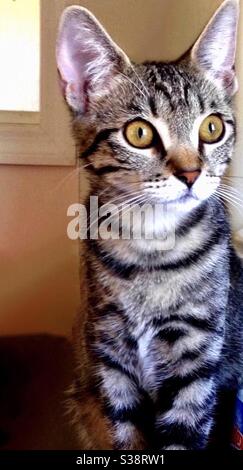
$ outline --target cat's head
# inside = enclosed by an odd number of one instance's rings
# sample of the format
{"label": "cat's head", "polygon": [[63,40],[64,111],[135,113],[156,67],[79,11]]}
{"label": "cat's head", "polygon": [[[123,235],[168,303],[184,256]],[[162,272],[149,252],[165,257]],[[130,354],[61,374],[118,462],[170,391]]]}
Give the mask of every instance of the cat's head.
{"label": "cat's head", "polygon": [[175,63],[145,63],[141,65],[134,65],[119,47],[115,44],[92,14],[85,9],[77,6],[66,9],[61,20],[57,45],[57,60],[61,84],[65,98],[73,113],[75,137],[80,149],[80,154],[95,184],[97,193],[107,191],[115,197],[124,193],[134,200],[165,203],[174,211],[188,211],[214,195],[232,157],[236,133],[232,99],[237,89],[237,80],[235,74],[235,60],[239,4],[238,0],[225,0],[191,50]]}

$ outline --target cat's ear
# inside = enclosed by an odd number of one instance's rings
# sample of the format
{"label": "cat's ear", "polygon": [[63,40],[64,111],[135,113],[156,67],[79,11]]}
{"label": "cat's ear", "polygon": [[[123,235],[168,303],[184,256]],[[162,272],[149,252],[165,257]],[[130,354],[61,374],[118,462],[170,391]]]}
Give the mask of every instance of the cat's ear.
{"label": "cat's ear", "polygon": [[123,71],[130,64],[129,60],[125,54],[112,40],[97,20],[87,9],[77,6],[67,7],[61,18],[58,35],[56,52],[58,68],[62,89],[65,97],[69,105],[73,110],[84,114],[92,97],[93,98],[101,96],[111,88],[114,78],[118,73]]}
{"label": "cat's ear", "polygon": [[207,74],[208,78],[212,80],[215,84],[226,91],[226,93],[232,96],[238,89],[238,84],[235,72],[235,64],[237,37],[239,14],[239,0],[226,0],[219,8],[201,35],[192,49],[191,54],[191,60],[202,70]]}

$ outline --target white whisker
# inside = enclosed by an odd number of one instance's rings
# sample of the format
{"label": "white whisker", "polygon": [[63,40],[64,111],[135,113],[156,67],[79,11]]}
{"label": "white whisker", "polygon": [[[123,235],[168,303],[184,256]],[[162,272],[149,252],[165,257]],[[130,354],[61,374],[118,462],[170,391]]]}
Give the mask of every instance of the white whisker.
{"label": "white whisker", "polygon": [[[136,201],[143,195],[141,194],[138,195],[133,197],[133,198],[129,199],[124,203],[126,204],[130,204],[132,202]],[[100,213],[97,218],[89,225],[88,230],[90,230],[92,226],[98,222],[101,216],[100,217]],[[101,207],[103,208],[107,206],[107,207],[113,203],[115,203],[110,201],[103,206]],[[129,196],[127,195],[126,195],[127,198]],[[118,207],[119,209],[119,204]],[[111,215],[110,218],[112,215],[111,213]],[[89,219],[90,221],[90,216]],[[123,196],[125,197],[125,195]],[[116,213],[115,215],[117,215]],[[109,221],[109,218],[108,219]]]}
{"label": "white whisker", "polygon": [[61,186],[71,179],[71,177],[75,175],[80,172],[80,167],[77,167],[69,173],[60,181],[57,184],[54,188],[49,191],[51,194],[55,192],[59,189],[61,188]]}
{"label": "white whisker", "polygon": [[137,73],[133,65],[132,64],[132,68],[133,72],[143,87],[148,97],[150,95],[149,92],[144,83]]}
{"label": "white whisker", "polygon": [[236,201],[231,199],[231,197],[223,193],[219,192],[217,192],[217,193],[219,197],[224,199],[230,204],[237,209],[240,210],[240,213],[243,209],[243,205]]}
{"label": "white whisker", "polygon": [[231,193],[231,192],[226,189],[222,189],[218,188],[218,192],[222,193],[220,194],[225,194],[229,197],[233,197],[231,198],[243,204],[243,200],[236,195]]}
{"label": "white whisker", "polygon": [[226,185],[221,183],[220,186],[222,188],[228,191],[229,191],[237,196],[243,197],[243,193],[239,191],[235,188],[231,187],[232,186]]}
{"label": "white whisker", "polygon": [[121,75],[129,81],[132,85],[136,87],[137,91],[139,91],[139,94],[140,92],[147,101],[147,97],[143,92],[134,81],[129,78],[128,76],[121,72],[120,71],[120,75]]}

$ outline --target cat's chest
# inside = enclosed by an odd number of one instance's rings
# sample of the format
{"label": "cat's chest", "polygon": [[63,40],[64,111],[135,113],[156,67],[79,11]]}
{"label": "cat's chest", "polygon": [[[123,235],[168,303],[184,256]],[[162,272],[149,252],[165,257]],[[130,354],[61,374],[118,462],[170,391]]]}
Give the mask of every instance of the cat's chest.
{"label": "cat's chest", "polygon": [[[182,349],[186,346],[179,343],[177,348],[173,347],[176,346],[160,339],[157,330],[149,326],[137,342],[137,360],[139,375],[138,379],[142,388],[152,393],[157,383],[157,385],[170,375],[172,369],[176,369],[178,361],[178,352],[182,347]],[[185,334],[184,343],[189,341],[190,332],[189,331]]]}
{"label": "cat's chest", "polygon": [[[169,273],[161,273],[157,273],[140,276],[134,280],[129,289],[124,286],[120,287],[117,296],[118,302],[122,307],[130,321],[133,329],[133,333],[136,338],[139,338],[145,330],[148,323],[157,317],[169,315],[174,310],[176,314],[176,307],[179,303],[186,302],[188,298],[193,295],[193,290],[195,285],[196,277],[190,279],[186,274],[181,272]],[[148,334],[143,340],[144,344],[148,342],[151,335]]]}

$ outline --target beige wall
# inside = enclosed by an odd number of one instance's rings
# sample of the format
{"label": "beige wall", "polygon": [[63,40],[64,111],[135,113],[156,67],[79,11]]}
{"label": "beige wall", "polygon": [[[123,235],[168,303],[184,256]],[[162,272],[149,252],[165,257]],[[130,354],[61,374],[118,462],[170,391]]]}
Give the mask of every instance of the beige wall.
{"label": "beige wall", "polygon": [[63,334],[69,333],[72,318],[79,300],[77,262],[78,258],[77,243],[69,241],[66,235],[66,227],[67,223],[66,212],[68,206],[78,200],[78,194],[77,171],[72,174],[73,168],[32,167],[18,166],[0,166],[0,193],[1,205],[0,250],[1,254],[0,273],[0,328],[1,334],[48,332]]}
{"label": "beige wall", "polygon": [[[78,248],[77,243],[69,241],[66,235],[67,219],[66,215],[67,207],[78,200],[78,175],[74,168],[56,167],[47,167],[7,166],[1,165],[0,170],[0,194],[1,206],[0,249],[1,253],[0,274],[0,330],[2,334],[49,332],[61,334],[69,334],[73,318],[79,302],[78,263]],[[192,44],[215,9],[222,2],[218,0],[84,0],[79,3],[93,11],[103,23],[113,37],[128,54],[134,60],[175,58]],[[67,0],[66,4],[73,3]]]}
{"label": "beige wall", "polygon": [[77,1],[67,1],[68,4],[76,3],[86,7],[92,11],[107,29],[110,34],[132,59],[139,61],[151,59],[158,60],[174,59],[189,48],[202,30],[210,17],[218,6],[222,3],[222,0],[89,0]]}

